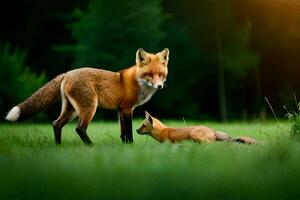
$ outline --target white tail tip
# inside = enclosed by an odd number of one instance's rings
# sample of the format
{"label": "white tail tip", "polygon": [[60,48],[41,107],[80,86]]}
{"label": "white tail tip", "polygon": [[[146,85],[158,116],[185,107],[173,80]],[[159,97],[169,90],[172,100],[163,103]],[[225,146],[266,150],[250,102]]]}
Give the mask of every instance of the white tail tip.
{"label": "white tail tip", "polygon": [[16,106],[12,108],[9,112],[5,118],[7,121],[11,121],[12,122],[17,121],[20,115],[21,111],[19,106]]}

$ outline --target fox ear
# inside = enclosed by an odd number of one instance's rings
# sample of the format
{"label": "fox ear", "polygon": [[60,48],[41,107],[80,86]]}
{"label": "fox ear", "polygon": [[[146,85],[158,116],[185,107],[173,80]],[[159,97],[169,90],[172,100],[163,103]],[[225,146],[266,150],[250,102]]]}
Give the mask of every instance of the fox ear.
{"label": "fox ear", "polygon": [[153,119],[151,115],[146,111],[145,110],[145,115],[146,119],[150,122],[150,126],[153,127]]}
{"label": "fox ear", "polygon": [[153,129],[153,119],[149,114],[148,119],[149,123],[150,121],[150,125]]}
{"label": "fox ear", "polygon": [[160,52],[160,54],[163,60],[167,62],[168,62],[169,58],[169,50],[170,49],[166,48]]}
{"label": "fox ear", "polygon": [[147,54],[145,50],[141,48],[139,48],[136,53],[136,64],[139,65],[140,65],[140,63],[144,62],[147,58]]}
{"label": "fox ear", "polygon": [[151,115],[146,111],[145,110],[145,115],[146,119],[150,116],[151,118]]}

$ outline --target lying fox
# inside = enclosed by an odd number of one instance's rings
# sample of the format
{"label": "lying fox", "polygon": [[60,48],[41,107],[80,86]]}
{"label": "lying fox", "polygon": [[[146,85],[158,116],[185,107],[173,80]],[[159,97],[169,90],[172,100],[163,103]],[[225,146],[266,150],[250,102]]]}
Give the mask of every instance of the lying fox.
{"label": "lying fox", "polygon": [[191,140],[195,142],[202,143],[207,143],[215,141],[234,141],[239,143],[250,144],[255,144],[256,142],[255,140],[249,137],[245,136],[241,136],[233,139],[225,133],[220,131],[216,131],[208,127],[204,126],[195,126],[180,128],[172,128],[168,127],[161,122],[157,119],[153,117],[145,110],[145,118],[140,128],[136,130],[138,134],[144,135],[146,134],[151,136],[160,142],[168,141],[172,143],[179,142],[185,140]]}
{"label": "lying fox", "polygon": [[6,116],[6,120],[11,121],[15,121],[28,118],[34,114],[45,109],[61,98],[62,104],[60,116],[53,123],[54,134],[56,143],[61,145],[61,131],[64,126],[75,117],[78,116],[79,120],[76,131],[85,144],[91,145],[92,143],[87,134],[86,131],[96,111],[97,107],[108,109],[116,109],[119,113],[121,128],[121,138],[123,142],[128,143],[133,142],[132,131],[132,113],[135,107],[139,106],[147,102],[158,89],[162,89],[167,78],[168,70],[169,51],[166,47],[164,50],[155,54],[148,53],[142,49],[138,49],[136,53],[136,64],[129,68],[116,72],[99,69],[89,68],[81,68],[69,71],[56,77],[38,90],[23,102],[12,108]]}

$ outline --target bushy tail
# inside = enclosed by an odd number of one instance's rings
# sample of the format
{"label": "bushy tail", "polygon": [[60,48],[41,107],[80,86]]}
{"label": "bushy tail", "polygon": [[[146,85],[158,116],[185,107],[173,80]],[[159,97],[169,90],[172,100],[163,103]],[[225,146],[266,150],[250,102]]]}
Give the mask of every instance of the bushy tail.
{"label": "bushy tail", "polygon": [[64,74],[61,74],[50,81],[43,86],[34,93],[23,102],[12,108],[9,112],[5,118],[6,120],[11,121],[16,121],[21,119],[25,119],[35,114],[36,113],[45,109],[53,104],[59,99],[60,95],[60,85],[64,77]]}
{"label": "bushy tail", "polygon": [[221,131],[215,131],[216,140],[219,141],[231,141],[244,144],[256,144],[257,142],[257,141],[250,137],[246,136],[240,136],[235,138],[231,138],[228,134]]}
{"label": "bushy tail", "polygon": [[219,141],[221,141],[230,140],[231,138],[228,134],[221,131],[215,131],[216,140]]}

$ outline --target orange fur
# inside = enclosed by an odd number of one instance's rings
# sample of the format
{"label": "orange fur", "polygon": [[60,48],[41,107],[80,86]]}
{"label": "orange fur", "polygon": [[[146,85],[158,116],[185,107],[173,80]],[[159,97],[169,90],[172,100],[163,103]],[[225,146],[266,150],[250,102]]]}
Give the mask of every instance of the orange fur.
{"label": "orange fur", "polygon": [[225,133],[218,131],[216,131],[208,127],[204,126],[193,126],[181,128],[172,128],[168,127],[161,122],[156,118],[152,117],[146,110],[145,114],[145,118],[141,126],[136,131],[140,134],[147,134],[151,136],[160,142],[170,141],[171,143],[180,142],[186,140],[191,140],[195,142],[202,143],[209,143],[215,141],[223,141],[230,140],[241,143],[250,144],[255,144],[256,142],[255,140],[249,137],[245,136],[241,136],[237,138],[232,139]]}
{"label": "orange fur", "polygon": [[93,118],[96,111],[97,107],[108,109],[115,109],[119,111],[121,127],[121,137],[123,142],[132,142],[132,112],[134,108],[147,102],[156,91],[162,88],[167,76],[168,71],[167,67],[169,55],[169,50],[165,49],[155,54],[145,52],[143,49],[138,49],[136,56],[136,64],[129,68],[116,72],[109,71],[101,69],[89,68],[81,68],[69,71],[59,76],[51,81],[26,100],[17,106],[20,112],[16,113],[16,108],[8,119],[15,119],[19,115],[24,116],[28,116],[44,109],[55,101],[61,96],[62,102],[62,108],[59,118],[53,122],[53,127],[57,144],[61,144],[61,131],[62,127],[76,116],[79,116],[79,122],[76,130],[85,144],[92,144],[86,133],[87,128]]}

